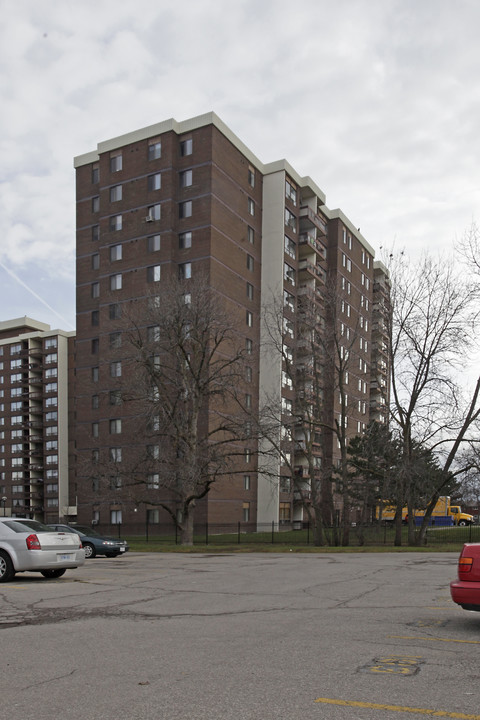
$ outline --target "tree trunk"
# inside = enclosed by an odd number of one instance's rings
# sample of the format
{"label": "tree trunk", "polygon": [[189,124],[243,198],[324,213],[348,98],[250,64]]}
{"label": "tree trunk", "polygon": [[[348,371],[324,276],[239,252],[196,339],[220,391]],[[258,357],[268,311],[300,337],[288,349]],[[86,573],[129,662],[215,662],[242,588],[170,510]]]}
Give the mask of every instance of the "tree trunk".
{"label": "tree trunk", "polygon": [[180,537],[181,541],[181,545],[193,546],[194,522],[194,517],[193,508],[185,510],[181,527],[181,532]]}

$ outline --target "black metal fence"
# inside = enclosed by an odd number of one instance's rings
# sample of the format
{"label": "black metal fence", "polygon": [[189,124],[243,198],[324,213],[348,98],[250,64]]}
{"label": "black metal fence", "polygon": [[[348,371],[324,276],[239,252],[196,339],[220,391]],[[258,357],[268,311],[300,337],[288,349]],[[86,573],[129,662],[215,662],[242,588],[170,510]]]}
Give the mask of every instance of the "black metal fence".
{"label": "black metal fence", "polygon": [[[274,544],[296,546],[315,546],[315,539],[313,528],[307,523],[274,523],[258,524],[239,522],[235,524],[197,523],[194,529],[194,545],[217,545],[221,546],[248,544],[257,545]],[[172,524],[134,523],[118,525],[99,525],[94,528],[102,534],[125,537],[149,543],[181,544],[180,531]],[[349,546],[394,546],[395,533],[391,522],[364,526],[355,524],[349,528]],[[424,544],[430,546],[442,544],[461,544],[467,542],[480,542],[480,525],[461,527],[448,527],[428,528],[425,537]],[[343,529],[339,527],[326,527],[324,531],[325,545],[334,546],[342,543]],[[408,531],[406,525],[402,529],[402,544],[407,545]]]}

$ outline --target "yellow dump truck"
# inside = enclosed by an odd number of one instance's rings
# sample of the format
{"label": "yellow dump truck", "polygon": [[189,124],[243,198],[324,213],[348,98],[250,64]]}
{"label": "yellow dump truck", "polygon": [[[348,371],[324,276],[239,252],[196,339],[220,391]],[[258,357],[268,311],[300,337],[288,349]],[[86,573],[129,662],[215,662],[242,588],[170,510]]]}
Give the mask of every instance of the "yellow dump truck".
{"label": "yellow dump truck", "polygon": [[[457,505],[450,505],[450,496],[444,496],[439,498],[432,513],[429,523],[431,525],[442,525],[444,526],[455,525],[462,526],[474,524],[474,519],[472,515],[462,512],[461,507]],[[376,518],[392,522],[395,516],[395,507],[390,505],[384,505],[383,507],[377,506],[376,511]],[[421,525],[426,509],[421,509],[414,512],[416,525]],[[405,506],[402,510],[402,521],[407,523],[408,517],[408,510]]]}

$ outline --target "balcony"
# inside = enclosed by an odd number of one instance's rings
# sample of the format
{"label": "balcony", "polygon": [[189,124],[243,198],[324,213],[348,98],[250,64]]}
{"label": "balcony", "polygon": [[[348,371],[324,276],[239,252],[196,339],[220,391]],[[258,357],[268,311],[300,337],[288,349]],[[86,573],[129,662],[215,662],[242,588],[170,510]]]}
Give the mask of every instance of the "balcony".
{"label": "balcony", "polygon": [[299,253],[300,257],[304,257],[306,254],[310,254],[313,251],[319,255],[322,260],[326,260],[326,249],[324,245],[317,240],[314,236],[307,233],[299,235],[299,240],[298,244],[299,248]]}
{"label": "balcony", "polygon": [[43,406],[41,405],[33,405],[28,408],[28,410],[29,414],[34,415],[42,415],[43,413]]}
{"label": "balcony", "polygon": [[304,206],[300,208],[300,221],[306,221],[316,228],[324,238],[326,236],[327,232],[326,224],[325,223],[320,216],[315,213],[309,206]]}
{"label": "balcony", "polygon": [[325,271],[319,266],[308,261],[310,260],[304,259],[299,262],[298,269],[300,273],[307,273],[314,278],[317,282],[320,281],[325,282]]}

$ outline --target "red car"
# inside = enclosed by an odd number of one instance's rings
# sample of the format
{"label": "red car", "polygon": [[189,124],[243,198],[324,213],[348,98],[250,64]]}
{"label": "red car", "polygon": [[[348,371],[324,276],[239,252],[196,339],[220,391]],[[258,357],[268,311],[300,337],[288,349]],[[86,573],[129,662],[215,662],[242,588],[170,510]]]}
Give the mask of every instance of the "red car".
{"label": "red car", "polygon": [[466,610],[480,611],[480,543],[475,544],[465,544],[460,555],[458,565],[458,579],[450,583],[450,588],[452,600]]}

